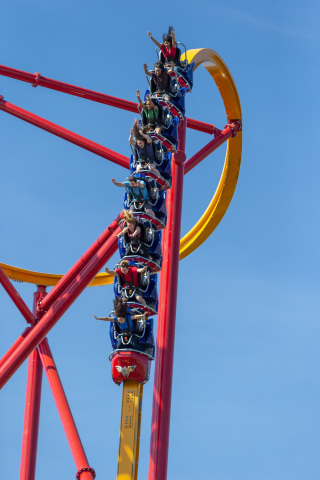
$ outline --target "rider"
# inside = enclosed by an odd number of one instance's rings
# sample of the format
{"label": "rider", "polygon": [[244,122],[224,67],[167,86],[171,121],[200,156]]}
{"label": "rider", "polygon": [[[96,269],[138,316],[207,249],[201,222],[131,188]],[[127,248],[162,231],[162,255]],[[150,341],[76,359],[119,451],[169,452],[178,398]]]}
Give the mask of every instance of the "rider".
{"label": "rider", "polygon": [[110,270],[105,266],[105,271],[109,274],[116,274],[121,278],[122,282],[122,286],[125,288],[130,288],[135,289],[135,297],[138,302],[144,305],[147,305],[146,302],[142,296],[142,291],[138,288],[140,287],[139,280],[139,274],[143,273],[147,270],[147,266],[140,268],[130,266],[128,260],[122,260],[120,263],[120,268],[114,270]]}
{"label": "rider", "polygon": [[169,33],[163,35],[163,44],[160,44],[158,41],[154,39],[150,31],[147,32],[150,38],[156,45],[161,51],[161,60],[164,63],[169,63],[172,61],[178,66],[180,66],[180,50],[177,46],[175,39],[175,33],[173,27],[169,27]]}
{"label": "rider", "polygon": [[122,300],[124,299],[114,299],[114,308],[115,316],[109,317],[97,317],[94,313],[93,315],[95,319],[99,320],[110,321],[114,323],[115,330],[119,333],[121,333],[129,335],[135,332],[139,332],[139,328],[136,321],[141,319],[146,316],[143,314],[135,315],[131,315],[127,310],[127,303]]}
{"label": "rider", "polygon": [[[129,143],[136,149],[138,157],[137,162],[137,166],[136,171],[138,172],[143,169],[147,168],[149,170],[153,173],[160,177],[161,175],[159,171],[154,164],[155,160],[154,145],[152,140],[149,135],[144,132],[145,128],[141,129],[139,126],[139,123],[137,119],[135,119],[133,127],[130,131]],[[135,139],[136,140],[132,139],[134,134]]]}
{"label": "rider", "polygon": [[124,240],[127,245],[125,256],[132,254],[138,254],[144,257],[149,257],[149,254],[147,252],[147,246],[144,240],[145,236],[145,228],[133,214],[129,211],[123,209],[123,217],[126,223],[126,227],[117,235],[117,237],[124,236]]}
{"label": "rider", "polygon": [[129,194],[131,200],[130,211],[134,210],[134,206],[133,201],[144,203],[144,209],[147,214],[154,217],[154,212],[153,212],[148,190],[146,184],[145,180],[137,180],[134,176],[129,176],[125,182],[118,182],[113,178],[110,180],[118,187],[125,187]]}
{"label": "rider", "polygon": [[171,68],[167,70],[164,68],[164,64],[161,62],[156,62],[154,65],[154,72],[148,71],[147,64],[143,65],[145,72],[147,76],[151,76],[151,84],[150,88],[151,94],[155,93],[162,94],[166,101],[170,101],[171,85],[171,80],[170,73],[174,72],[174,63],[175,62],[171,61]]}
{"label": "rider", "polygon": [[160,105],[156,102],[154,103],[151,98],[149,94],[146,95],[146,100],[145,105],[142,101],[140,97],[140,92],[138,89],[136,92],[139,103],[141,108],[142,124],[150,130],[155,130],[156,133],[161,134],[162,129],[163,115],[162,109]]}

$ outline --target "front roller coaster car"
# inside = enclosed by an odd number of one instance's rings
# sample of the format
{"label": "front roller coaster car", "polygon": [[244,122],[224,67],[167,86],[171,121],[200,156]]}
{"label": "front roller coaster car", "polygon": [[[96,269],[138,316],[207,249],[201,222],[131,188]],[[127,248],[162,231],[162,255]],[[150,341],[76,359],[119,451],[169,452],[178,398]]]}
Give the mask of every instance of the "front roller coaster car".
{"label": "front roller coaster car", "polygon": [[143,353],[153,358],[155,348],[153,334],[153,318],[148,318],[145,320],[140,320],[136,322],[136,326],[129,331],[123,330],[120,329],[116,322],[111,322],[109,331],[112,347],[114,351],[123,350],[131,350]]}
{"label": "front roller coaster car", "polygon": [[150,374],[152,357],[151,357],[140,352],[127,350],[117,350],[112,353],[110,357],[111,361],[111,366],[112,378],[115,383],[119,385],[124,381],[129,379],[139,383],[145,383],[149,380]]}

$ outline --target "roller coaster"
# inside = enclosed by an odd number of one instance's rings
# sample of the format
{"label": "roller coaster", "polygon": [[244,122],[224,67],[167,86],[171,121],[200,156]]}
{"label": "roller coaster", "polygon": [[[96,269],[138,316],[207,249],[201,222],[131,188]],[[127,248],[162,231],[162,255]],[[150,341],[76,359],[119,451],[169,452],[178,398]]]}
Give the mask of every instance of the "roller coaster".
{"label": "roller coaster", "polygon": [[[28,83],[35,87],[44,87],[140,114],[139,128],[146,126],[144,139],[151,138],[154,166],[150,168],[150,158],[142,155],[133,140],[131,158],[122,155],[8,102],[0,96],[0,110],[23,120],[66,140],[129,170],[131,175],[123,182],[113,182],[126,189],[122,210],[99,237],[64,276],[27,270],[0,263],[0,282],[29,325],[0,360],[0,389],[4,386],[28,357],[27,387],[20,473],[20,480],[35,480],[42,370],[46,373],[77,469],[76,479],[93,480],[96,475],[85,454],[46,336],[86,287],[113,284],[115,299],[123,303],[125,310],[125,325],[121,323],[114,310],[109,314],[112,351],[110,355],[112,377],[114,382],[123,386],[117,480],[137,480],[138,472],[140,432],[142,409],[143,385],[148,381],[152,362],[155,361],[155,371],[149,466],[149,480],[165,480],[167,472],[176,309],[179,261],[197,249],[211,234],[220,222],[228,208],[237,184],[241,161],[242,133],[241,107],[235,84],[227,67],[219,55],[213,50],[203,48],[184,51],[170,74],[170,90],[168,96],[154,89],[151,81],[143,102],[139,98],[139,104],[48,78],[0,65],[0,74]],[[206,210],[191,230],[180,240],[183,186],[184,176],[226,141],[228,146],[219,183]],[[185,117],[185,95],[192,92],[193,74],[202,65],[209,73],[219,90],[225,108],[227,123],[221,131],[214,125]],[[185,152],[186,132],[188,127],[214,136],[212,140],[187,161]],[[10,280],[31,283],[37,285],[31,312]],[[118,248],[121,261],[109,274],[100,272]],[[148,101],[157,111],[158,130],[146,120]],[[153,317],[158,314],[156,344],[153,338]],[[139,225],[139,241],[134,241],[132,232]],[[135,226],[129,228],[128,214]],[[160,286],[158,295],[157,280],[160,271]]]}

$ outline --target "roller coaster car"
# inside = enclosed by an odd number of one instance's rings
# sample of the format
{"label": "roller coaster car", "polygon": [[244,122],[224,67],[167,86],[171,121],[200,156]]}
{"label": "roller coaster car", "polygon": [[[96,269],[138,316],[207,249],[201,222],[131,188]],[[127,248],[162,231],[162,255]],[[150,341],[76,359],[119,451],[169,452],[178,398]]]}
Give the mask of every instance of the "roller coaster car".
{"label": "roller coaster car", "polygon": [[142,384],[146,383],[149,379],[150,375],[152,357],[143,353],[131,350],[116,350],[110,355],[112,378],[114,382],[119,385],[124,381],[129,379]]}
{"label": "roller coaster car", "polygon": [[177,117],[181,119],[181,121],[184,117],[185,113],[185,94],[186,90],[185,87],[181,88],[179,94],[172,98],[171,96],[170,101],[168,101],[165,96],[159,94],[155,94],[150,97],[153,98],[157,98],[159,104],[161,104],[163,108],[166,108],[170,113],[173,117]]}
{"label": "roller coaster car", "polygon": [[[128,199],[128,193],[126,192],[124,197],[124,201],[123,205],[126,210],[130,209],[132,203],[132,208],[131,210],[134,216],[137,216],[142,219],[148,220],[154,225],[156,229],[161,229],[165,227],[166,223],[166,192],[161,190],[158,194],[158,198],[153,207],[154,216],[147,214],[144,209],[145,202],[133,201],[130,197],[130,195]],[[150,180],[156,184],[156,182],[152,179]]]}
{"label": "roller coaster car", "polygon": [[[152,136],[154,136],[160,140],[167,151],[176,151],[176,147],[178,142],[178,125],[179,121],[178,117],[173,117],[168,108],[164,108],[159,102],[153,99],[155,104],[159,109],[159,114],[160,118],[159,125],[162,126],[162,134],[157,134],[155,130],[150,129],[149,132]],[[152,127],[149,125],[144,111],[141,112],[141,108],[139,106],[138,108],[141,114],[141,121],[139,125]],[[150,92],[147,89],[145,95],[145,101],[146,99],[146,95]]]}
{"label": "roller coaster car", "polygon": [[148,318],[145,320],[133,321],[133,328],[125,330],[121,329],[116,322],[111,322],[109,333],[113,350],[131,350],[143,353],[153,358],[155,349],[153,334],[153,318]]}
{"label": "roller coaster car", "polygon": [[[157,161],[144,160],[139,158],[137,151],[133,149],[134,154],[130,156],[130,161],[129,165],[130,169],[130,173],[135,176],[136,172],[144,176],[148,176],[154,179],[159,187],[165,190],[171,187],[172,179],[171,170],[171,166],[170,161],[161,159],[160,165],[158,165]],[[161,175],[161,176],[158,175],[151,170],[147,169],[150,163],[155,164],[157,169]],[[159,144],[160,144],[160,140],[156,140]],[[137,171],[138,166],[139,170]]]}
{"label": "roller coaster car", "polygon": [[175,77],[177,81],[182,88],[184,87],[186,88],[186,92],[191,92],[193,85],[193,74],[195,63],[196,62],[191,62],[193,63],[188,64],[184,67],[177,67],[174,72],[171,73],[170,76]]}
{"label": "roller coaster car", "polygon": [[[148,234],[151,241],[145,240],[149,243],[141,242],[140,245],[129,243],[128,239],[126,244],[126,236],[119,237],[118,243],[120,256],[122,258],[134,262],[138,262],[149,267],[152,271],[156,271],[161,269],[162,254],[161,243],[161,231],[155,231],[153,229],[147,228]],[[140,224],[146,223],[150,225],[150,221],[147,221],[139,216]],[[154,231],[151,235],[150,230]]]}
{"label": "roller coaster car", "polygon": [[147,168],[149,162],[145,162],[142,167],[139,171],[138,173],[142,175],[146,175],[154,179],[158,186],[164,190],[170,189],[172,181],[171,177],[167,180],[163,177],[158,175]]}
{"label": "roller coaster car", "polygon": [[[170,94],[168,94],[161,92],[151,92],[150,96],[152,100],[157,100],[158,104],[162,106],[164,112],[169,112],[174,117],[178,117],[181,119],[183,119],[185,112],[185,101],[186,87],[181,87],[179,83],[175,80],[174,86]],[[169,96],[170,100],[167,100]]]}
{"label": "roller coaster car", "polygon": [[[144,185],[146,186],[149,198],[147,201],[153,206],[155,206],[158,200],[159,196],[159,190],[156,183],[152,177],[147,177],[149,176],[142,175],[141,176],[139,172],[134,175],[137,181],[141,181],[146,184]],[[133,191],[131,187],[130,188],[126,187],[127,196],[128,200],[134,203],[139,203],[139,198],[138,200],[135,196]],[[143,196],[140,188],[141,198],[143,197]]]}
{"label": "roller coaster car", "polygon": [[[146,274],[139,274],[139,287],[125,285],[121,276],[115,276],[114,283],[114,292],[116,297],[126,298],[128,308],[135,314],[145,314],[149,316],[157,314],[158,305],[157,282],[157,275],[151,275],[144,273]],[[137,287],[139,290],[147,305],[141,304],[135,297]]]}
{"label": "roller coaster car", "polygon": [[[118,238],[118,243],[120,255],[133,254],[131,253],[142,254],[154,254],[157,249],[157,244],[159,241],[159,234],[150,221],[140,218],[136,218],[139,220],[140,234],[139,239],[136,237],[130,237],[128,233],[126,233]],[[123,219],[120,223],[121,228],[125,228],[126,223]]]}

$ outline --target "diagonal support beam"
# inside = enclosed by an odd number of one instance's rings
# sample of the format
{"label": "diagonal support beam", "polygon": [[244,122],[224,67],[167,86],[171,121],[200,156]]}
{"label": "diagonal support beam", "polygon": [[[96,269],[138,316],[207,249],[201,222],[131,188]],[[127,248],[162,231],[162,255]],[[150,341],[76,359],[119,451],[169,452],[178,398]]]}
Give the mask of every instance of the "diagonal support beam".
{"label": "diagonal support beam", "polygon": [[[72,304],[111,257],[117,249],[117,238],[112,236],[99,250],[88,265],[76,278],[72,285],[52,307],[48,311],[34,327],[25,339],[24,339],[0,369],[0,387],[1,389],[31,353],[45,337],[48,333]],[[119,234],[121,230],[119,226],[115,231],[115,234]]]}
{"label": "diagonal support beam", "polygon": [[[138,114],[138,103],[133,102],[97,92],[87,89],[62,82],[42,76],[40,73],[33,74],[1,65],[0,66],[0,75],[6,76],[12,78],[32,84],[35,87],[40,86],[76,96],[93,101],[129,111]],[[215,133],[215,126],[207,123],[191,119],[188,119],[188,123],[187,127],[206,133],[213,134]]]}
{"label": "diagonal support beam", "polygon": [[0,369],[3,365],[13,353],[21,343],[27,336],[32,329],[32,327],[27,327],[24,331],[18,338],[6,353],[0,360]]}
{"label": "diagonal support beam", "polygon": [[50,387],[69,445],[78,471],[77,474],[81,480],[94,480],[95,476],[95,473],[89,465],[84,449],[67,400],[52,353],[47,340],[46,337],[39,345],[36,351],[39,353],[43,368],[46,374]]}
{"label": "diagonal support beam", "polygon": [[35,320],[34,316],[29,309],[22,299],[17,291],[13,286],[1,267],[0,268],[0,282],[20,312],[29,324],[34,324]]}
{"label": "diagonal support beam", "polygon": [[231,137],[236,135],[236,134],[241,128],[241,123],[237,121],[234,123],[227,124],[225,128],[218,134],[214,136],[216,137],[212,140],[188,160],[185,164],[185,174],[191,170],[209,155]]}
{"label": "diagonal support beam", "polygon": [[116,218],[90,247],[80,258],[73,266],[61,279],[57,284],[48,294],[41,302],[38,306],[39,311],[47,311],[55,302],[66,289],[69,288],[72,283],[77,276],[88,264],[94,256],[103,245],[114,233],[118,227],[118,223],[122,216],[121,212]]}
{"label": "diagonal support beam", "polygon": [[124,156],[90,140],[75,133],[32,113],[6,101],[0,97],[0,110],[1,110],[42,129],[46,131],[85,149],[110,161],[125,168],[129,169],[129,158]]}

